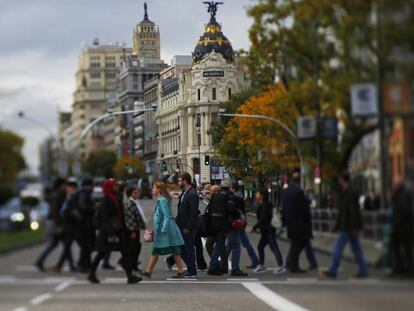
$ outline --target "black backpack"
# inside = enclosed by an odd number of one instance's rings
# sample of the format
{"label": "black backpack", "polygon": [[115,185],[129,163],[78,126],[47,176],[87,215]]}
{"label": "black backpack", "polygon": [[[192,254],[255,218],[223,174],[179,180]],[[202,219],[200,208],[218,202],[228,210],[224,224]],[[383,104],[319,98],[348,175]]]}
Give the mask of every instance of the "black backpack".
{"label": "black backpack", "polygon": [[93,227],[97,230],[101,227],[101,221],[100,212],[102,203],[101,199],[94,204],[93,209],[92,223]]}

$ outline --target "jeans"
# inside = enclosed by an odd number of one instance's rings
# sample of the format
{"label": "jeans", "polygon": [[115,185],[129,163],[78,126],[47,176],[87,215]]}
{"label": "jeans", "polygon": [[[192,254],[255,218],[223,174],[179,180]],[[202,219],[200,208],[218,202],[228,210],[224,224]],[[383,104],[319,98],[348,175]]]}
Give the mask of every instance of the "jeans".
{"label": "jeans", "polygon": [[182,253],[185,264],[186,262],[187,269],[187,273],[192,275],[197,273],[196,269],[195,256],[195,232],[191,232],[187,234],[186,235],[183,231],[182,234],[184,241],[184,245],[182,248]]}
{"label": "jeans", "polygon": [[[252,265],[258,265],[259,263],[259,259],[253,247],[245,230],[240,230],[242,231],[238,231],[240,240],[242,246],[246,249],[251,261]],[[230,243],[228,243],[227,246],[227,252],[228,256],[230,256],[231,250]]]}
{"label": "jeans", "polygon": [[44,262],[51,251],[57,247],[60,241],[60,235],[59,235],[54,234],[49,236],[48,241],[45,247],[40,255],[36,261],[36,264],[39,265],[43,266]]}
{"label": "jeans", "polygon": [[270,248],[274,255],[277,262],[278,266],[283,266],[283,259],[279,248],[277,243],[275,233],[276,235],[276,230],[273,228],[268,231],[261,234],[261,237],[258,244],[259,262],[262,265],[264,265],[265,258],[265,254],[264,249],[268,244]]}
{"label": "jeans", "polygon": [[359,238],[346,231],[339,231],[338,235],[335,243],[331,265],[329,271],[331,274],[336,275],[341,261],[344,248],[348,242],[350,242],[352,251],[359,267],[359,274],[363,276],[367,276],[368,272],[362,250],[359,242]]}
{"label": "jeans", "polygon": [[240,270],[240,266],[241,246],[240,239],[238,231],[234,230],[231,230],[227,235],[228,242],[231,250],[231,265],[233,266],[230,268],[234,271]]}
{"label": "jeans", "polygon": [[305,253],[310,266],[310,267],[314,268],[318,267],[318,265],[314,251],[313,246],[312,248],[311,240],[308,240],[308,241],[305,246]]}
{"label": "jeans", "polygon": [[[210,272],[212,270],[219,269],[219,257],[221,257],[221,254],[226,253],[225,240],[226,242],[226,235],[223,233],[219,233],[213,238],[210,240],[215,242],[211,255],[209,268]],[[227,262],[227,257],[225,258],[221,258],[222,261],[226,260]]]}

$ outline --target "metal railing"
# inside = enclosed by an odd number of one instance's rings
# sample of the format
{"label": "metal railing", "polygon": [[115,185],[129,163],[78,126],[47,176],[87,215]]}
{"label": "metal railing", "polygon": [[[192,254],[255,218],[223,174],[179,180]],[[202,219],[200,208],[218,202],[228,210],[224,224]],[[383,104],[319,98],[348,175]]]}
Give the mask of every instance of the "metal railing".
{"label": "metal railing", "polygon": [[[384,228],[388,222],[388,218],[387,211],[381,210],[377,211],[362,211],[362,219],[363,227],[362,234],[363,238],[371,240],[379,241],[383,240],[384,236]],[[333,209],[311,209],[312,217],[312,223],[314,232],[332,232],[333,227],[339,210]]]}

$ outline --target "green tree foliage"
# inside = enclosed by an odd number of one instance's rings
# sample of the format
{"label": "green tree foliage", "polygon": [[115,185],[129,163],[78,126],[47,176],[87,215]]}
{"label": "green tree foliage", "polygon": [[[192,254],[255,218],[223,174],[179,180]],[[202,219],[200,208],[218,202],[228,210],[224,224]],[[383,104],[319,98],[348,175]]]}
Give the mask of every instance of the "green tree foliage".
{"label": "green tree foliage", "polygon": [[82,166],[83,167],[83,171],[88,173],[93,176],[100,176],[108,178],[113,177],[114,173],[113,171],[116,164],[117,158],[115,152],[107,150],[97,152],[93,153],[92,152]]}
{"label": "green tree foliage", "polygon": [[[285,86],[289,102],[300,115],[310,115],[337,116],[345,129],[339,142],[325,141],[322,146],[324,162],[324,174],[332,174],[346,167],[353,149],[363,136],[377,128],[376,120],[362,120],[351,117],[350,88],[354,83],[375,82],[379,73],[383,76],[385,82],[411,82],[414,70],[414,64],[408,65],[404,55],[413,55],[414,45],[414,5],[413,1],[393,0],[257,0],[248,10],[248,15],[254,20],[249,32],[251,44],[250,51],[241,53],[252,77],[253,90],[249,97],[237,97],[230,107],[240,108],[239,112],[244,110],[243,105],[249,101],[251,96],[259,96],[266,93],[267,86],[274,83],[275,76],[279,77]],[[223,156],[231,156],[237,153],[239,157],[245,155],[236,135],[232,135],[235,140],[228,139],[229,128],[235,124],[230,122],[225,133],[223,124],[217,124],[211,132],[222,139],[216,145]],[[315,164],[315,143],[306,142],[302,145],[308,164]],[[383,65],[378,72],[378,59]],[[291,125],[294,120],[287,120]],[[273,102],[278,106],[278,101]]]}
{"label": "green tree foliage", "polygon": [[22,154],[22,150],[24,143],[24,139],[15,133],[5,130],[0,130],[0,187],[7,187],[11,186],[16,179],[18,175],[22,170],[26,168],[26,163],[24,158]]}

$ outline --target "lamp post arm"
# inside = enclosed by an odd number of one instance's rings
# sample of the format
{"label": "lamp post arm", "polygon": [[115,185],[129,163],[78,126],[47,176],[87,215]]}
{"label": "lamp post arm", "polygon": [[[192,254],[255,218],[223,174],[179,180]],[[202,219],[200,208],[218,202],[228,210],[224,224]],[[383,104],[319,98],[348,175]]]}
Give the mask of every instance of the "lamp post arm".
{"label": "lamp post arm", "polygon": [[99,117],[90,123],[82,132],[79,138],[77,145],[77,149],[79,148],[82,141],[93,127],[97,124],[103,120],[107,118],[116,116],[120,115],[131,114],[149,111],[154,111],[157,109],[153,108],[149,108],[147,109],[140,109],[124,111],[108,113]]}
{"label": "lamp post arm", "polygon": [[304,161],[302,153],[299,146],[299,141],[297,137],[293,131],[286,125],[282,122],[281,121],[271,117],[262,115],[242,114],[220,113],[219,115],[221,116],[236,117],[246,118],[259,119],[267,120],[277,124],[278,125],[289,135],[289,137],[295,148],[299,158],[301,170],[301,186],[303,190],[305,186],[304,179]]}

